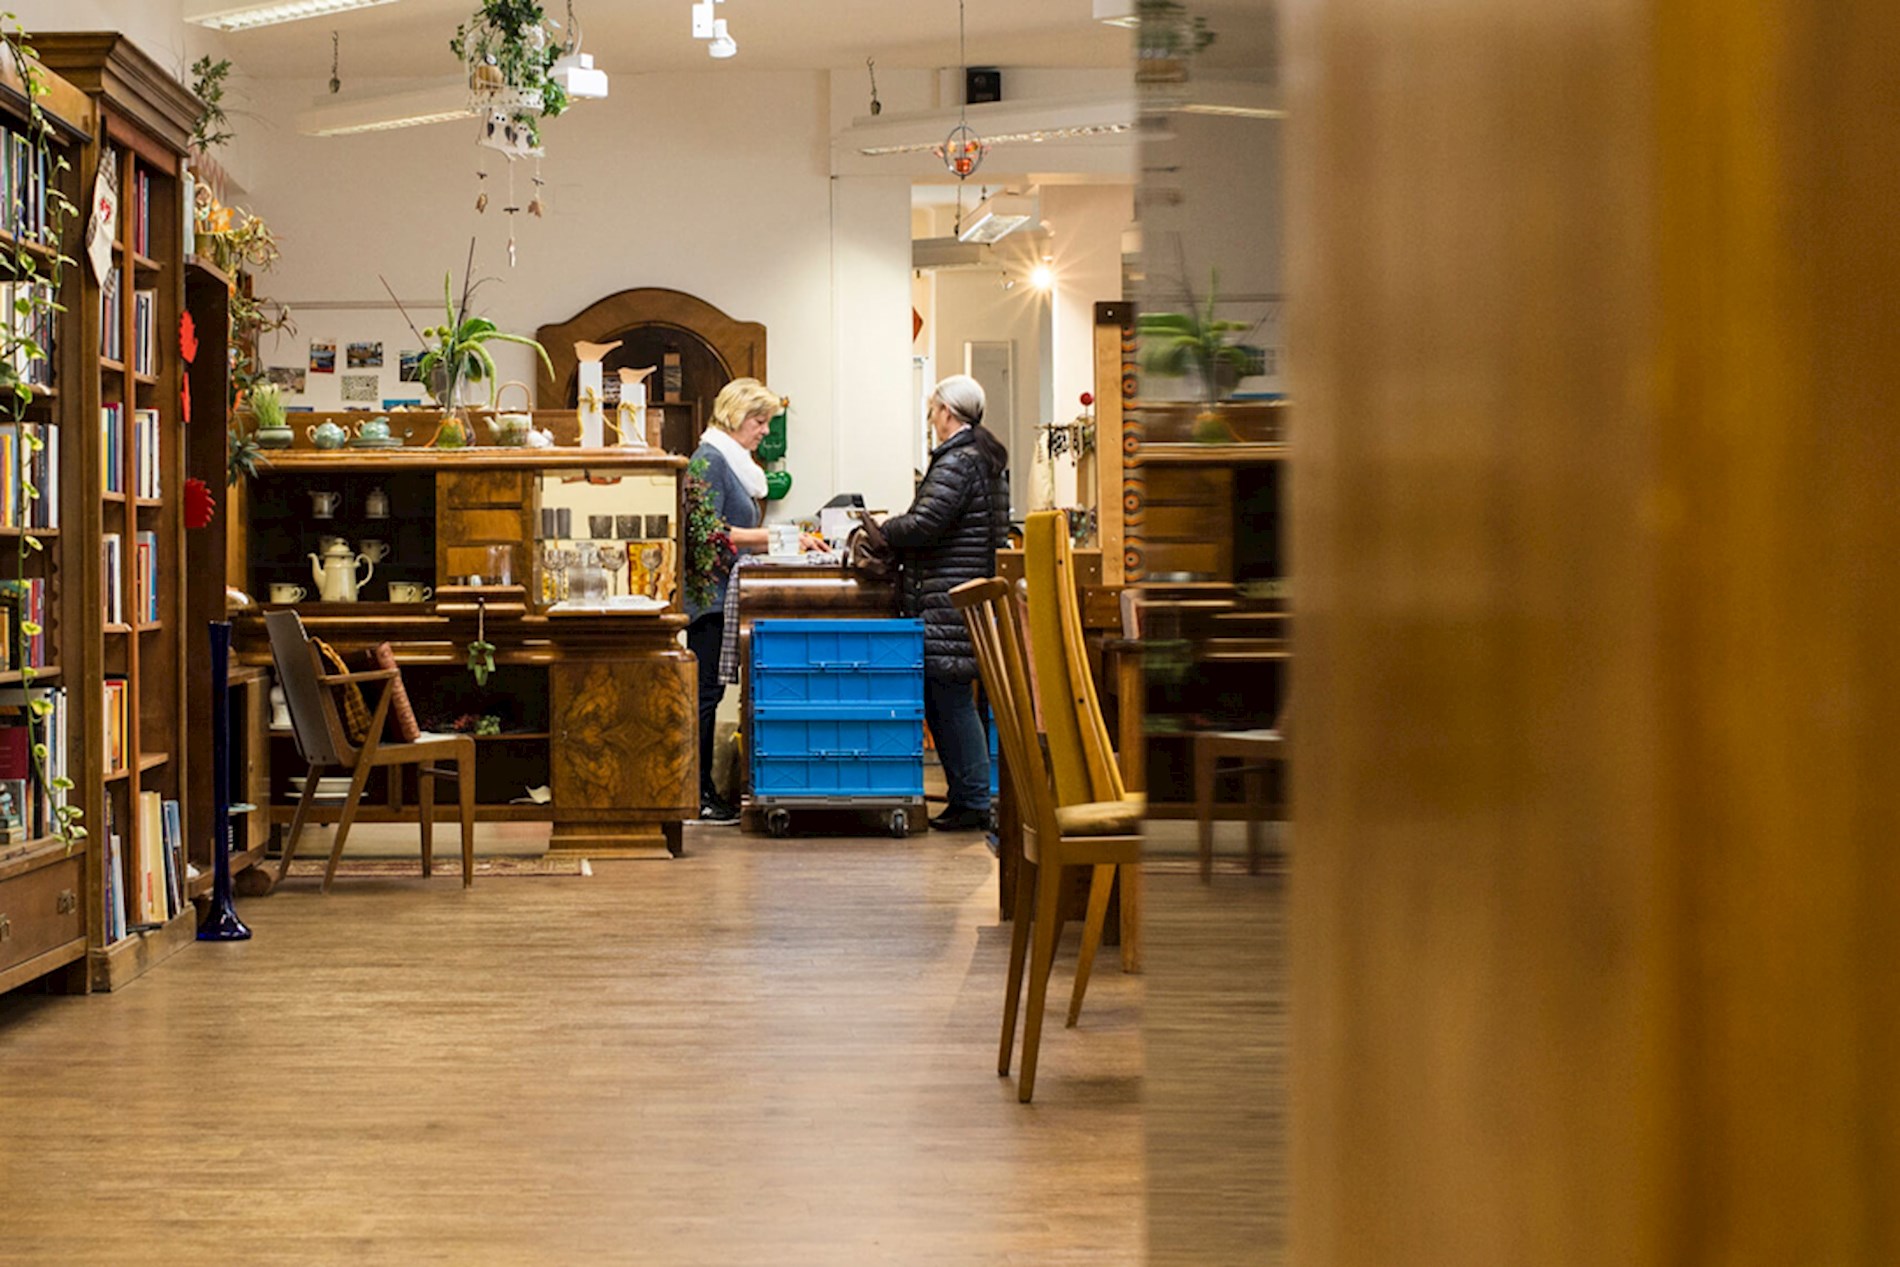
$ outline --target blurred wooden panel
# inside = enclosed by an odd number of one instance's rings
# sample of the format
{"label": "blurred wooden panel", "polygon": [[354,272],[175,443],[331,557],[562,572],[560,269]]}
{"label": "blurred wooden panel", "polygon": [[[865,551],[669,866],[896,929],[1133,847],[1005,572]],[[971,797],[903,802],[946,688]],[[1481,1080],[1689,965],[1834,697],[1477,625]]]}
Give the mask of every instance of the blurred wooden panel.
{"label": "blurred wooden panel", "polygon": [[1859,0],[1818,7],[1785,0],[1604,0],[1540,11],[1490,0],[1296,0],[1290,17],[1292,374],[1304,421],[1293,447],[1299,713],[1293,906],[1294,1260],[1305,1267],[1900,1262],[1900,932],[1891,737],[1900,718],[1900,672],[1888,647],[1900,622],[1900,435],[1891,422],[1900,387],[1900,110],[1900,9]]}

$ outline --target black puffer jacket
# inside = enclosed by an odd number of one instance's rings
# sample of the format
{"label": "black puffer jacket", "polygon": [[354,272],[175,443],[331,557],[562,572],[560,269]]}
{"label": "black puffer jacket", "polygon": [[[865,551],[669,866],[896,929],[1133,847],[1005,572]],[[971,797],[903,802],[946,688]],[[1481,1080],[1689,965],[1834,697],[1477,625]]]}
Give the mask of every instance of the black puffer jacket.
{"label": "black puffer jacket", "polygon": [[936,449],[910,510],[883,523],[883,531],[903,564],[902,612],[923,617],[925,624],[925,672],[935,680],[970,682],[978,676],[973,648],[961,615],[951,604],[948,592],[962,583],[995,575],[995,549],[1007,540],[1007,485],[976,443],[973,428],[950,437]]}

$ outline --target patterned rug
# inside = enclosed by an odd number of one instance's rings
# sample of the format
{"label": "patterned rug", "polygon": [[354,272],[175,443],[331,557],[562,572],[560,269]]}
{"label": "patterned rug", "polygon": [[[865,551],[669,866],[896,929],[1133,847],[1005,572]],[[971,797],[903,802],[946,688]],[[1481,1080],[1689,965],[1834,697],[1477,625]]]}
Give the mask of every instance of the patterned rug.
{"label": "patterned rug", "polygon": [[[571,856],[549,857],[502,857],[476,858],[474,875],[478,878],[533,876],[591,876],[593,871],[587,858]],[[337,877],[369,877],[422,878],[419,858],[370,858],[356,859],[345,857],[339,864]],[[322,878],[328,855],[303,856],[293,859],[289,873],[290,878]],[[438,854],[432,879],[460,878],[460,855],[446,856]]]}

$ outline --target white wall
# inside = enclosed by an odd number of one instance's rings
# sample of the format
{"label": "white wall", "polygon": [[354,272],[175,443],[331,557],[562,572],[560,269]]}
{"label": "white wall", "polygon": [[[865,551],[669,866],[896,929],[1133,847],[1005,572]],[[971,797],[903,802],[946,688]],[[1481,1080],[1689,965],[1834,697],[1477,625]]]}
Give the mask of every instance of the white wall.
{"label": "white wall", "polygon": [[1094,304],[1123,299],[1122,234],[1134,217],[1133,186],[1045,186],[1041,188],[1040,212],[1054,233],[1045,245],[1055,276],[1051,325],[1053,421],[1065,421],[1081,411],[1080,393],[1094,390]]}
{"label": "white wall", "polygon": [[[692,293],[739,319],[763,322],[768,330],[768,383],[793,399],[788,468],[795,484],[784,508],[806,514],[834,491],[832,429],[862,426],[882,395],[899,402],[908,390],[908,364],[901,335],[887,366],[866,362],[862,371],[890,385],[858,384],[846,406],[834,393],[835,320],[865,321],[880,304],[897,331],[907,313],[907,208],[899,196],[894,226],[873,215],[851,215],[835,233],[828,165],[828,76],[820,72],[742,72],[721,68],[711,72],[615,76],[609,100],[583,103],[546,126],[546,219],[517,215],[518,264],[510,269],[505,253],[507,161],[473,144],[473,124],[453,123],[355,137],[315,138],[297,135],[291,122],[324,88],[316,80],[257,88],[264,103],[255,205],[277,231],[285,256],[261,286],[293,307],[301,336],[266,353],[268,362],[302,365],[311,336],[383,341],[392,381],[397,348],[416,344],[377,280],[386,276],[400,298],[430,305],[412,314],[421,326],[436,322],[443,275],[453,270],[459,284],[472,235],[477,241],[476,273],[488,279],[476,305],[506,330],[530,334],[543,323],[563,321],[601,297],[629,287],[662,286]],[[503,377],[532,380],[532,353],[501,347]],[[487,155],[489,209],[476,215],[477,162]],[[521,206],[531,197],[531,161],[515,172]],[[330,404],[337,389],[332,382],[297,404]],[[859,248],[859,234],[885,238],[893,246]],[[900,455],[893,475],[905,480],[909,461]]]}
{"label": "white wall", "polygon": [[220,45],[217,37],[208,30],[182,22],[182,0],[10,0],[4,8],[16,15],[29,35],[36,31],[80,31],[113,30],[125,33],[145,53],[184,82],[190,63],[203,53],[213,51]]}

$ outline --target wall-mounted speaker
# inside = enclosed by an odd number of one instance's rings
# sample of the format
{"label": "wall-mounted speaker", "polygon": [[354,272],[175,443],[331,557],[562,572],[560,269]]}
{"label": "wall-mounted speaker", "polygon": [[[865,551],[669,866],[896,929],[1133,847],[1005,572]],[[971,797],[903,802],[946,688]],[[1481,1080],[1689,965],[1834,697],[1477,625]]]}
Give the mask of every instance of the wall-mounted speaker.
{"label": "wall-mounted speaker", "polygon": [[977,104],[1002,101],[1002,81],[1000,68],[966,68],[966,104]]}

